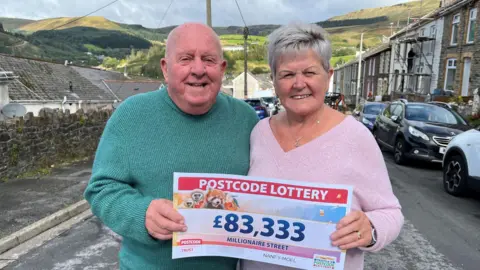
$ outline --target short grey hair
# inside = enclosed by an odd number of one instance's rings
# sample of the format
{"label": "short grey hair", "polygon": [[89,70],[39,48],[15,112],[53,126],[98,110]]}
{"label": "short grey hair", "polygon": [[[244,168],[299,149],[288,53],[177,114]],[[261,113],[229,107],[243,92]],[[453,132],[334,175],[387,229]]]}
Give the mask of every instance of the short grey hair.
{"label": "short grey hair", "polygon": [[326,72],[328,72],[330,68],[330,61],[332,54],[331,44],[328,38],[328,33],[323,28],[316,24],[292,23],[277,29],[270,34],[268,38],[268,62],[273,76],[275,76],[277,58],[283,54],[293,52],[298,52],[311,49],[322,59],[322,65]]}

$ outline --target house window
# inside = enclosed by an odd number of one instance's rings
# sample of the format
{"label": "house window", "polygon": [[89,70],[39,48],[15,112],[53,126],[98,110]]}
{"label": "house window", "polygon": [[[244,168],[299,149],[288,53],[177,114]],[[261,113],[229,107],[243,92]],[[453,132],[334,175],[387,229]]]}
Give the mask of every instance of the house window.
{"label": "house window", "polygon": [[473,43],[474,41],[475,33],[476,29],[476,25],[477,9],[475,8],[471,10],[470,11],[469,16],[469,20],[467,34],[467,43]]}
{"label": "house window", "polygon": [[458,35],[458,31],[460,20],[460,14],[455,14],[452,21],[451,42],[451,45],[457,45]]}
{"label": "house window", "polygon": [[383,81],[382,78],[378,78],[377,83],[378,87],[377,88],[378,91],[376,95],[378,96],[379,95],[383,95],[384,89]]}
{"label": "house window", "polygon": [[455,59],[448,59],[447,62],[446,73],[445,80],[445,84],[444,89],[447,90],[454,90],[455,77],[456,73],[456,64],[457,60]]}
{"label": "house window", "polygon": [[422,28],[420,31],[420,36],[422,37],[426,36],[425,33],[425,28]]}
{"label": "house window", "polygon": [[436,36],[436,26],[434,25],[433,24],[430,28],[430,36],[431,38],[435,38]]}
{"label": "house window", "polygon": [[419,74],[423,74],[424,70],[424,64],[425,63],[421,62],[417,65],[417,73]]}

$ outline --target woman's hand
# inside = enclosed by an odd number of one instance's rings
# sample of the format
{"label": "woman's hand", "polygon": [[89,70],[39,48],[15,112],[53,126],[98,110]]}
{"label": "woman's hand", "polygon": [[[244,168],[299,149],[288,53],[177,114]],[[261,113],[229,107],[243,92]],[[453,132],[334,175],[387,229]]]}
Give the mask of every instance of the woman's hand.
{"label": "woman's hand", "polygon": [[360,247],[365,247],[371,244],[372,238],[371,232],[372,228],[371,224],[369,219],[364,212],[360,211],[353,211],[339,221],[336,228],[337,230],[331,235],[332,245],[338,247],[343,250]]}

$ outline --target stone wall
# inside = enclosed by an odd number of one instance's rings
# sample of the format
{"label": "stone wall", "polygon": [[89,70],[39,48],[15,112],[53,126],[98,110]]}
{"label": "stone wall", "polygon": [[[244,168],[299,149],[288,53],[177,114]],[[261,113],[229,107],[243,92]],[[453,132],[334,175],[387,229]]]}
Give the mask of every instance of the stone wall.
{"label": "stone wall", "polygon": [[64,113],[60,111],[42,110],[37,118],[30,112],[24,117],[14,121],[0,122],[0,180],[4,180],[16,177],[23,174],[44,168],[49,168],[54,164],[81,158],[93,157],[100,137],[103,131],[105,125],[112,112],[110,111],[89,111],[85,113],[81,109],[74,114],[70,114],[68,110]]}

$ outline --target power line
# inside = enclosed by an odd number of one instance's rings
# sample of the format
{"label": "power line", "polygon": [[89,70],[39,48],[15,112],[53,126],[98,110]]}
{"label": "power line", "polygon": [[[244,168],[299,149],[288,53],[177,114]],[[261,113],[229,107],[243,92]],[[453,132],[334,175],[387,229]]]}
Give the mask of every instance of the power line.
{"label": "power line", "polygon": [[237,0],[235,0],[237,7],[241,16],[243,22],[245,26],[246,28],[247,26],[247,25],[245,21],[242,13],[238,3]]}
{"label": "power line", "polygon": [[164,20],[172,4],[175,0],[171,0],[170,3],[167,8],[163,15],[161,20],[157,28],[161,28],[160,27]]}
{"label": "power line", "polygon": [[77,21],[88,16],[101,10],[119,1],[120,0],[114,0],[108,4],[99,8],[98,9],[83,16],[72,20],[59,26],[55,27],[49,30],[55,30],[59,28],[69,24]]}

